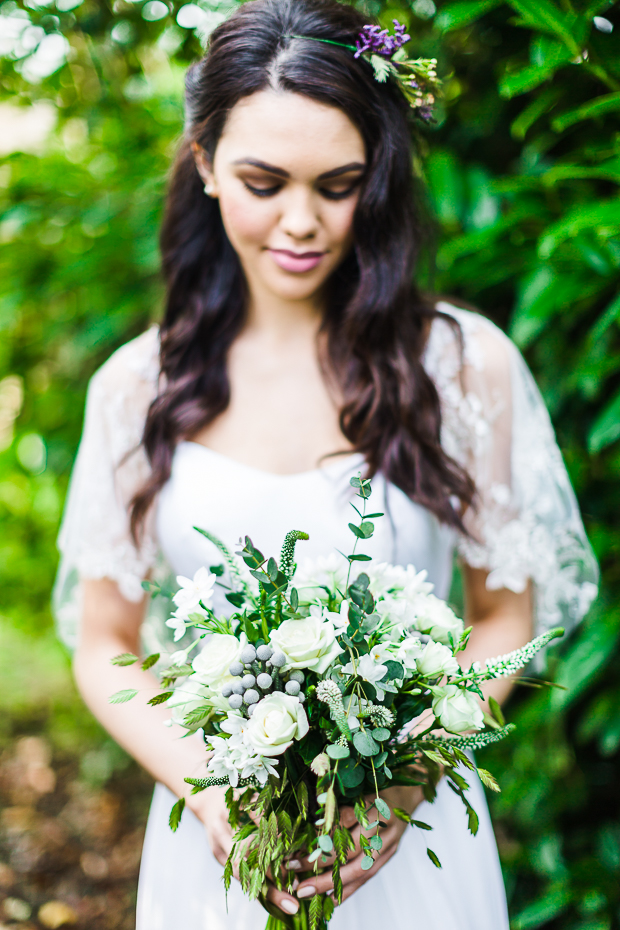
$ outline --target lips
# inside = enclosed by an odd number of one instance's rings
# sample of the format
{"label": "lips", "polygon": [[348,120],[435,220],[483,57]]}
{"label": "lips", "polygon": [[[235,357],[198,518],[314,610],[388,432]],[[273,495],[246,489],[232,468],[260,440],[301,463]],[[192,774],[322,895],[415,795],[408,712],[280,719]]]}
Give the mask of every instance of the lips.
{"label": "lips", "polygon": [[309,252],[299,253],[288,250],[272,249],[268,249],[275,263],[284,270],[293,273],[302,273],[307,272],[315,268],[320,262],[326,253],[324,252]]}

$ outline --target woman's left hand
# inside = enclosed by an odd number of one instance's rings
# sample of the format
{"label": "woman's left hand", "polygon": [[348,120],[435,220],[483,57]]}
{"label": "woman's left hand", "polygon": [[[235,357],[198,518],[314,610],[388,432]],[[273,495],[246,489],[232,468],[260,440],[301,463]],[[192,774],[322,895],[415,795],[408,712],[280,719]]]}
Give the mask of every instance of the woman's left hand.
{"label": "woman's left hand", "polygon": [[[380,792],[380,797],[384,799],[390,807],[391,815],[386,827],[378,830],[383,842],[382,849],[376,857],[374,865],[369,870],[363,870],[361,865],[364,854],[360,850],[359,839],[361,830],[351,807],[342,807],[340,822],[351,831],[356,848],[349,853],[347,864],[341,867],[340,874],[343,885],[343,902],[382,868],[396,852],[402,836],[408,825],[393,814],[393,808],[401,808],[412,814],[423,799],[422,788],[418,786],[412,787],[403,787],[395,786]],[[326,864],[325,871],[302,880],[296,892],[298,898],[305,898],[331,891],[333,887],[331,866]],[[304,861],[295,864],[302,871],[313,867]],[[380,816],[374,807],[369,815],[372,823],[372,811],[376,814],[375,820]],[[373,803],[374,797],[366,797],[367,805]],[[366,829],[365,833],[369,838],[375,831]],[[334,862],[331,856],[329,863]],[[385,818],[379,818],[385,823]]]}

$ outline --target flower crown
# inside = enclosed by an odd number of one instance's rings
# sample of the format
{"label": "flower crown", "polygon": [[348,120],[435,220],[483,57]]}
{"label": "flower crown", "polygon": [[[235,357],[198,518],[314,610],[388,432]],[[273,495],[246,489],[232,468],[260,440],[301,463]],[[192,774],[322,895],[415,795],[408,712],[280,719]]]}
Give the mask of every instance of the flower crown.
{"label": "flower crown", "polygon": [[308,36],[292,35],[288,38],[306,39],[339,46],[353,51],[355,58],[363,57],[372,66],[376,81],[383,83],[390,77],[394,78],[416,115],[425,122],[434,122],[433,109],[441,83],[437,77],[436,69],[437,59],[410,59],[403,47],[410,39],[410,35],[405,32],[406,27],[394,19],[394,34],[390,35],[388,29],[382,29],[377,25],[367,25],[363,27],[354,46],[332,40]]}

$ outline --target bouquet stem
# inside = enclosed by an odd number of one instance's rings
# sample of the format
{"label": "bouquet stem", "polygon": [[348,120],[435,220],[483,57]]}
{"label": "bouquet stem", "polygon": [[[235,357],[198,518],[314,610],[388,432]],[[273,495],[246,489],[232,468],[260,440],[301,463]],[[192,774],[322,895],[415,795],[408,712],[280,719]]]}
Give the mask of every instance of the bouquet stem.
{"label": "bouquet stem", "polygon": [[[265,930],[310,930],[309,903],[305,901],[299,901],[300,907],[298,912],[290,917],[284,917],[281,919],[269,914]],[[327,930],[327,922],[321,917],[316,930]]]}

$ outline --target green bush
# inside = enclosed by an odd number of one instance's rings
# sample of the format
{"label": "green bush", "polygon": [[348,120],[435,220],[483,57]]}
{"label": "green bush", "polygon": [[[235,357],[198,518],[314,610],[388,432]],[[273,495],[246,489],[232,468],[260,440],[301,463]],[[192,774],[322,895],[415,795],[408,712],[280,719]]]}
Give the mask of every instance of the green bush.
{"label": "green bush", "polygon": [[[484,762],[498,773],[504,792],[493,803],[514,928],[602,929],[620,926],[620,818],[615,788],[620,782],[620,660],[618,656],[620,578],[616,521],[620,456],[620,198],[620,18],[610,0],[465,0],[449,3],[426,0],[369,2],[361,5],[388,24],[393,17],[408,21],[419,53],[437,57],[445,91],[436,127],[419,132],[420,163],[439,221],[436,288],[474,304],[508,331],[525,353],[547,401],[603,572],[602,597],[575,637],[556,651],[551,668],[561,689],[517,693],[509,710],[520,727],[517,740],[488,751]],[[190,12],[199,29],[183,28],[175,22],[181,3],[86,0],[67,9],[76,0],[4,1],[0,13],[30,28],[22,44],[0,60],[4,96],[17,105],[47,100],[58,121],[42,155],[10,154],[0,170],[0,437],[0,507],[5,528],[0,545],[0,581],[5,625],[45,637],[50,624],[48,598],[55,567],[54,539],[70,466],[79,435],[87,377],[115,347],[143,329],[161,307],[156,235],[166,170],[182,125],[182,69],[200,53],[197,31],[211,28],[223,13],[215,0],[201,0]],[[24,46],[44,34],[63,33],[69,41],[68,61],[51,74]],[[25,398],[12,443],[9,424],[22,384]]]}

